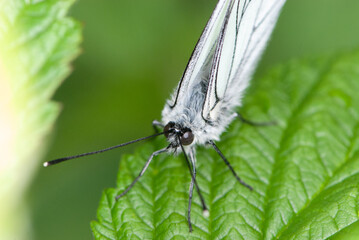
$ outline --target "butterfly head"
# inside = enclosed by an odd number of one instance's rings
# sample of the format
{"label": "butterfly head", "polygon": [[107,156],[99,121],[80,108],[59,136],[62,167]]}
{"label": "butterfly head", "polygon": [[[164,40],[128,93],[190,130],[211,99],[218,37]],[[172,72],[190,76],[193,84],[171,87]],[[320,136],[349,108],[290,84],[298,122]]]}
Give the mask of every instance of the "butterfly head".
{"label": "butterfly head", "polygon": [[168,141],[170,142],[171,146],[175,148],[179,146],[178,140],[181,144],[185,146],[192,144],[194,140],[194,135],[191,129],[186,127],[184,127],[171,121],[166,125],[165,125],[164,129],[165,135]]}

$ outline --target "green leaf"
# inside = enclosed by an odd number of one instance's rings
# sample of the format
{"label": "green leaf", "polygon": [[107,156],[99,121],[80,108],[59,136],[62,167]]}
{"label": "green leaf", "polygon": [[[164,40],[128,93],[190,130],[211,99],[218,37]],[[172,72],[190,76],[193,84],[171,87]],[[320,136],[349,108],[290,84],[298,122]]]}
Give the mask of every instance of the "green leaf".
{"label": "green leaf", "polygon": [[1,152],[0,167],[0,182],[7,183],[0,188],[1,205],[0,210],[0,239],[29,239],[29,221],[23,195],[35,172],[41,166],[39,161],[46,146],[45,136],[51,131],[55,120],[59,113],[60,106],[50,100],[56,89],[70,72],[69,62],[79,54],[79,44],[81,40],[81,27],[79,23],[70,18],[66,17],[69,8],[75,0],[58,0],[36,1],[12,0],[0,0],[0,133],[0,148]]}
{"label": "green leaf", "polygon": [[121,160],[116,189],[108,189],[104,191],[97,214],[98,220],[90,223],[96,239],[309,239],[326,239],[337,233],[336,239],[340,239],[339,233],[353,224],[358,223],[359,215],[359,59],[359,52],[350,54],[313,60],[293,61],[287,64],[276,67],[263,77],[254,79],[245,99],[241,113],[246,117],[256,121],[277,120],[277,126],[253,127],[235,121],[224,135],[218,145],[238,173],[255,190],[251,191],[239,184],[223,162],[213,149],[200,147],[197,152],[197,163],[198,181],[210,211],[209,218],[203,216],[198,194],[194,192],[194,201],[192,209],[192,221],[195,230],[189,234],[186,217],[190,176],[183,157],[159,156],[154,159],[146,173],[128,194],[116,202],[114,197],[125,189],[137,175],[152,152],[166,146],[164,139],[158,139],[141,147],[132,155],[127,155]]}

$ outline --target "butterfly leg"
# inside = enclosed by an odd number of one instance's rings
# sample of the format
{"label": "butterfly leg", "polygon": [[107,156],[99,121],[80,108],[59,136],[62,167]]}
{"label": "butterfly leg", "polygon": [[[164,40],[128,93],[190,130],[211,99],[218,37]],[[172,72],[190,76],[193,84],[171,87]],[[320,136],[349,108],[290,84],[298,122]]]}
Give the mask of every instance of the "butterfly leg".
{"label": "butterfly leg", "polygon": [[164,128],[164,125],[160,122],[157,120],[153,120],[152,125],[155,131],[155,133],[158,133],[159,131],[158,127],[159,129],[159,127]]}
{"label": "butterfly leg", "polygon": [[[200,198],[202,205],[203,213],[205,216],[209,214],[208,213],[207,207],[204,201],[204,199],[201,193],[198,185],[196,179],[196,161],[195,154],[193,149],[191,149],[189,154],[189,158],[187,158],[187,156],[184,151],[186,160],[191,176],[191,180],[189,192],[189,196],[188,213],[188,218],[189,232],[192,232],[192,227],[190,215],[191,213],[191,209],[193,190],[193,186],[196,186],[196,189],[200,197]],[[192,167],[191,165],[192,162]]]}
{"label": "butterfly leg", "polygon": [[[196,169],[195,165],[196,161],[195,154],[193,149],[191,149],[189,154],[189,158],[188,158],[183,146],[180,142],[179,137],[178,138],[178,142],[184,154],[188,168],[190,172],[191,176],[191,180],[189,192],[188,216],[187,218],[189,227],[189,232],[192,232],[192,227],[190,215],[191,213],[191,208],[193,192],[193,186],[195,185],[201,201],[203,211],[203,215],[208,218],[209,213],[203,197],[200,191],[198,184],[196,180]],[[192,166],[191,168],[191,164],[192,162]]]}
{"label": "butterfly leg", "polygon": [[[194,176],[193,178],[192,176],[189,190],[189,199],[187,216],[189,217],[187,217],[189,228],[189,232],[192,232],[193,231],[191,221],[191,208],[192,202],[193,188],[195,180]],[[193,174],[195,173],[194,171]]]}
{"label": "butterfly leg", "polygon": [[209,214],[208,209],[206,205],[203,197],[200,191],[198,184],[196,180],[196,171],[195,162],[196,162],[194,153],[191,151],[189,157],[190,155],[190,160],[192,164],[192,166],[191,168],[189,160],[185,154],[186,161],[191,175],[191,180],[189,192],[189,196],[188,213],[188,218],[189,231],[192,232],[191,215],[190,217],[191,212],[191,208],[193,192],[193,186],[195,186],[200,198],[202,206],[203,212],[203,214],[206,218]]}
{"label": "butterfly leg", "polygon": [[209,141],[209,145],[210,143],[215,150],[220,156],[223,160],[225,163],[229,168],[235,177],[238,181],[240,183],[244,186],[251,190],[253,190],[253,188],[242,180],[237,174],[234,170],[230,163],[229,162],[223,154],[215,144],[213,141]]}
{"label": "butterfly leg", "polygon": [[237,113],[237,118],[242,122],[248,124],[252,126],[268,126],[275,125],[278,124],[274,121],[266,122],[254,122],[243,117],[241,114]]}
{"label": "butterfly leg", "polygon": [[[198,184],[196,180],[196,170],[195,166],[196,160],[194,150],[191,150],[189,154],[189,156],[190,162],[187,157],[186,156],[186,161],[192,178],[194,179],[194,185],[196,188],[198,195],[199,195],[202,206],[203,211],[203,215],[206,216],[209,214],[208,211],[208,209],[205,203],[203,196],[201,192]],[[192,167],[191,169],[190,163],[191,161],[192,165]]]}
{"label": "butterfly leg", "polygon": [[147,169],[153,158],[158,155],[162,153],[167,152],[168,148],[166,148],[153,152],[146,162],[141,172],[140,173],[131,184],[127,187],[125,191],[123,191],[120,195],[116,196],[116,200],[117,200],[123,196],[130,190],[132,189],[132,188],[135,184],[145,172]]}

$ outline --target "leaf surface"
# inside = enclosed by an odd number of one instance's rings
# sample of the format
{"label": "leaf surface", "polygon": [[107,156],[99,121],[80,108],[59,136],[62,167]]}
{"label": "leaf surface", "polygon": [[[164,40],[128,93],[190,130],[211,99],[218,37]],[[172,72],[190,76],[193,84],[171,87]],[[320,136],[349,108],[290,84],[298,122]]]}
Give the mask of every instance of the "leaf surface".
{"label": "leaf surface", "polygon": [[240,111],[246,118],[257,121],[277,121],[277,126],[254,127],[235,121],[224,135],[218,145],[242,179],[252,186],[254,190],[249,190],[237,183],[230,171],[213,149],[199,147],[197,153],[197,179],[210,211],[209,218],[203,216],[198,194],[194,192],[194,202],[192,208],[192,221],[195,230],[189,234],[186,217],[190,176],[187,167],[182,156],[177,157],[166,155],[156,157],[143,177],[127,195],[116,202],[114,197],[125,189],[139,173],[145,162],[152,152],[166,146],[164,139],[158,139],[141,147],[132,155],[126,155],[121,160],[116,189],[107,189],[103,193],[97,215],[98,220],[90,223],[96,239],[305,239],[340,239],[340,232],[359,222],[359,52],[348,54],[331,56],[320,59],[293,61],[274,68],[264,76],[253,80],[252,85],[245,97],[243,107]]}

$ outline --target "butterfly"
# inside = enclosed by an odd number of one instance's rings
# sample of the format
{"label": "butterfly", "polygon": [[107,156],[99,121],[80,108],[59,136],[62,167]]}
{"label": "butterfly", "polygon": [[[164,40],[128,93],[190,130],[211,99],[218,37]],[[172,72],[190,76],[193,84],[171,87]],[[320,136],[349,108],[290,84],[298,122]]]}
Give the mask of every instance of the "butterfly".
{"label": "butterfly", "polygon": [[99,153],[161,135],[166,137],[168,145],[162,149],[153,152],[149,157],[140,173],[133,181],[116,199],[123,197],[135,184],[145,172],[154,157],[164,153],[184,154],[191,176],[189,195],[188,213],[187,217],[190,233],[193,229],[191,222],[191,206],[194,186],[196,188],[201,200],[204,215],[208,215],[207,207],[196,180],[196,145],[211,145],[223,160],[238,181],[244,186],[252,190],[252,187],[245,183],[236,173],[227,159],[214,142],[220,140],[221,135],[235,118],[239,118],[246,123],[256,124],[243,118],[236,112],[236,108],[240,106],[242,98],[257,64],[276,23],[285,0],[219,0],[193,51],[180,82],[171,97],[166,103],[162,113],[162,120],[153,122],[154,128],[163,128],[162,132],[101,150],[53,160],[44,163],[45,167],[76,158]]}

